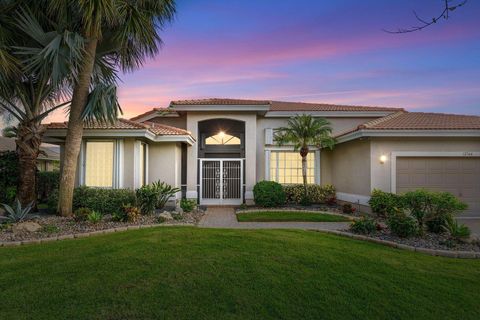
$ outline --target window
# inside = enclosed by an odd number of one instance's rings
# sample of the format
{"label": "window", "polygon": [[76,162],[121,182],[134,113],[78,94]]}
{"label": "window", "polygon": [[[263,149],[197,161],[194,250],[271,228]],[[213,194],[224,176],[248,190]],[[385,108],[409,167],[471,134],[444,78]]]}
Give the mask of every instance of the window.
{"label": "window", "polygon": [[[270,179],[282,184],[290,184],[303,183],[301,157],[299,152],[283,151],[272,151],[270,155]],[[314,162],[315,155],[314,152],[310,152],[307,156],[307,183],[315,183]]]}
{"label": "window", "polygon": [[142,186],[146,184],[146,157],[147,159],[146,153],[147,147],[145,143],[140,143],[140,155],[139,159],[140,171],[140,186]]}
{"label": "window", "polygon": [[223,132],[219,132],[219,133],[206,138],[205,143],[207,145],[239,145],[241,144],[241,140],[237,137],[227,134]]}
{"label": "window", "polygon": [[92,187],[100,187],[109,188],[113,187],[114,165],[114,141],[86,141],[85,168],[85,185]]}

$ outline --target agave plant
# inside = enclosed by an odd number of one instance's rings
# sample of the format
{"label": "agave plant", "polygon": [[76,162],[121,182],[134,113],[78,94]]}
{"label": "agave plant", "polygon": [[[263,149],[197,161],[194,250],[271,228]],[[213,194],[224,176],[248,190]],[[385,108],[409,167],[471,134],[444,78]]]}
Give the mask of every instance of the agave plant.
{"label": "agave plant", "polygon": [[32,209],[34,203],[32,202],[23,208],[19,200],[17,199],[15,203],[14,208],[6,204],[2,204],[7,214],[6,216],[0,216],[0,221],[3,220],[8,223],[12,223],[21,222],[25,220]]}
{"label": "agave plant", "polygon": [[157,191],[157,197],[158,195],[156,207],[159,209],[162,209],[171,197],[175,195],[176,193],[180,191],[180,189],[178,188],[173,187],[165,182],[158,181],[152,183],[153,188]]}
{"label": "agave plant", "polygon": [[442,227],[449,233],[451,238],[455,240],[460,242],[464,242],[466,240],[470,237],[470,229],[466,226],[463,224],[460,225],[453,217],[449,217],[446,221],[446,225]]}

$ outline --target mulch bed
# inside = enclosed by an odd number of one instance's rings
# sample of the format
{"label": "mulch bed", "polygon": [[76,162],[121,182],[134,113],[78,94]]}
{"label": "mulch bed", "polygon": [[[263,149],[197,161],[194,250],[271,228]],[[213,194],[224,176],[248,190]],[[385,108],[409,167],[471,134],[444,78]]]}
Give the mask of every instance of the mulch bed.
{"label": "mulch bed", "polygon": [[[151,215],[143,215],[135,222],[124,222],[112,221],[110,215],[106,215],[103,220],[95,224],[85,221],[78,222],[71,217],[63,217],[52,215],[42,215],[30,220],[40,224],[43,228],[38,232],[19,231],[13,232],[12,226],[0,226],[0,242],[20,241],[33,240],[59,236],[78,234],[109,229],[133,226],[159,224],[158,219],[159,212]],[[204,210],[195,210],[189,213],[183,213],[181,220],[170,220],[160,223],[163,225],[182,225],[189,224],[194,225],[199,222],[204,213]]]}
{"label": "mulch bed", "polygon": [[[480,240],[471,240],[467,242],[458,242],[450,239],[447,233],[439,234],[426,232],[424,236],[420,237],[419,236],[407,238],[399,237],[393,234],[387,228],[368,235],[363,235],[372,238],[389,241],[418,248],[423,248],[439,250],[462,251],[467,251],[480,252]],[[341,231],[352,233],[350,230],[343,230]]]}

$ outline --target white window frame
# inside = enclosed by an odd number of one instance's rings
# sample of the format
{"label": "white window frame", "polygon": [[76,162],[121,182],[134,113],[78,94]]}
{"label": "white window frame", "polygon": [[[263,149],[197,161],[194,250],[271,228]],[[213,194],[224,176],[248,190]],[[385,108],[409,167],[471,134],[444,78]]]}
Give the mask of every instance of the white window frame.
{"label": "white window frame", "polygon": [[[272,177],[270,177],[270,164],[271,152],[295,152],[293,147],[284,146],[282,147],[273,147],[265,148],[265,169],[264,178],[268,181],[272,180]],[[310,148],[310,152],[314,152],[314,184],[321,184],[321,150],[317,148]]]}
{"label": "white window frame", "polygon": [[115,189],[122,188],[123,186],[123,139],[85,139],[81,145],[80,160],[79,185],[86,186],[86,146],[88,142],[113,142],[113,166],[112,187],[105,187],[108,189]]}
{"label": "white window frame", "polygon": [[[149,169],[148,171],[149,163],[149,145],[142,141],[136,139],[134,146],[134,166],[133,170],[134,174],[134,182],[135,188],[141,187],[141,175],[145,174],[144,185],[147,185],[149,182],[148,177]],[[144,173],[141,172],[140,160],[141,158],[140,154],[142,145],[145,145]]]}

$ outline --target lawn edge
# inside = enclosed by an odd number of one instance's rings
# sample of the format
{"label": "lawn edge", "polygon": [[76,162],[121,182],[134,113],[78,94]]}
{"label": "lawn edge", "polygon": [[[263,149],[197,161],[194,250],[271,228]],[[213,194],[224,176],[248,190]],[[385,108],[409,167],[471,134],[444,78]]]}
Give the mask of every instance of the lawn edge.
{"label": "lawn edge", "polygon": [[12,247],[24,245],[36,244],[72,239],[84,238],[111,233],[120,232],[158,227],[167,227],[190,226],[195,226],[195,224],[186,223],[182,224],[157,224],[135,225],[131,226],[121,227],[112,228],[81,233],[69,234],[58,236],[44,238],[19,241],[4,241],[0,242],[0,247]]}
{"label": "lawn edge", "polygon": [[347,232],[335,230],[326,230],[308,229],[306,230],[336,235],[369,242],[374,243],[393,248],[398,249],[422,253],[427,255],[451,258],[468,259],[480,259],[480,252],[466,251],[453,251],[437,249],[432,249],[420,247],[416,247],[398,243],[391,241],[383,240],[362,235],[355,234]]}

